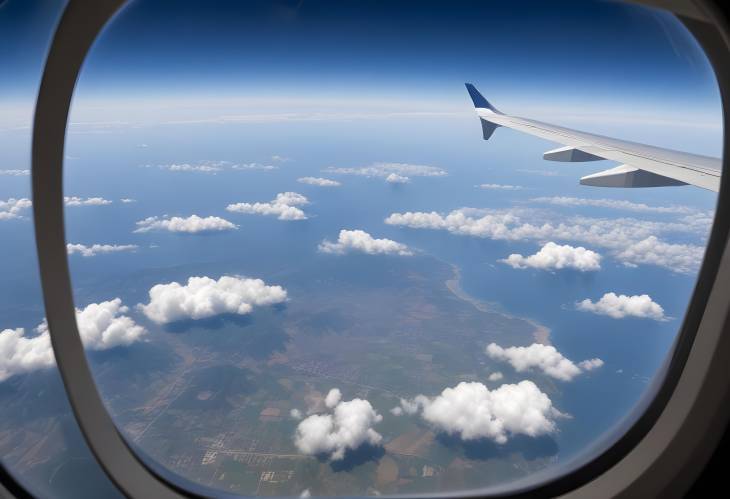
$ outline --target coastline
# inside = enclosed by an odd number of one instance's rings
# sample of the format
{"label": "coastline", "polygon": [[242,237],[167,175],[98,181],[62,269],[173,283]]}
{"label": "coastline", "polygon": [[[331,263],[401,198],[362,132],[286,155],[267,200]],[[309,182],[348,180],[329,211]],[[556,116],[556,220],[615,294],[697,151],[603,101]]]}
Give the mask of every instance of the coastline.
{"label": "coastline", "polygon": [[524,321],[531,325],[534,329],[532,335],[535,342],[546,345],[550,345],[550,329],[533,319],[521,317],[517,317],[507,313],[488,303],[480,300],[472,296],[463,290],[460,284],[461,280],[461,270],[457,265],[449,263],[453,273],[453,279],[447,279],[444,283],[447,289],[455,296],[459,299],[469,303],[481,312],[496,313],[512,319],[519,319]]}

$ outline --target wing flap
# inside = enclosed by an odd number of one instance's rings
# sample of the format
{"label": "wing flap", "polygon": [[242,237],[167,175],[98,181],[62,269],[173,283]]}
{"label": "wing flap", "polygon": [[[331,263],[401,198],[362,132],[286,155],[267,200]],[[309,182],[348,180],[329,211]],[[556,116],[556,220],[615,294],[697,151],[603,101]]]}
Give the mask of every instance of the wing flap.
{"label": "wing flap", "polygon": [[602,187],[639,188],[650,187],[658,187],[686,185],[686,183],[675,179],[660,175],[627,165],[622,165],[580,178],[580,184],[589,186]]}

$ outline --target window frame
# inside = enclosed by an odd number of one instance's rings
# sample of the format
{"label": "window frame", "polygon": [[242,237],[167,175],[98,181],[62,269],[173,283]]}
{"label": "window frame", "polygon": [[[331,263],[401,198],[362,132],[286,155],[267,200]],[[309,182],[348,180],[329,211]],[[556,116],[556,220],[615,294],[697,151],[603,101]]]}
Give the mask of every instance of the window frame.
{"label": "window frame", "polygon": [[[433,496],[539,497],[562,495],[569,498],[606,497],[680,496],[691,485],[711,455],[730,418],[730,337],[728,323],[730,308],[730,252],[727,247],[730,219],[730,159],[723,153],[723,170],[715,220],[693,294],[673,351],[655,388],[653,397],[626,433],[599,455],[563,475],[516,489],[514,483],[500,488],[437,494]],[[127,0],[69,0],[60,20],[48,54],[37,99],[33,129],[32,158],[33,214],[44,302],[54,353],[74,415],[92,452],[113,483],[128,497],[182,498],[187,497],[235,497],[225,492],[209,489],[167,472],[130,446],[117,429],[96,388],[77,328],[65,239],[63,193],[63,153],[69,109],[76,82],[84,60],[99,33]],[[722,9],[712,0],[634,0],[639,3],[672,11],[696,38],[713,65],[725,110],[730,109],[730,31]],[[18,497],[24,489],[0,468],[0,483]],[[723,112],[723,151],[729,151],[730,112]]]}

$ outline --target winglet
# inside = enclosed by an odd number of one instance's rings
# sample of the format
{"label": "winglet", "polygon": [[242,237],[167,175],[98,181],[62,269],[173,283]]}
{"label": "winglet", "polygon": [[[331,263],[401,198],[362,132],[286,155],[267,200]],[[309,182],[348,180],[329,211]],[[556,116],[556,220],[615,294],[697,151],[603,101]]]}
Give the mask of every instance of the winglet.
{"label": "winglet", "polygon": [[473,102],[475,108],[481,108],[488,109],[497,114],[502,114],[488,102],[486,98],[470,83],[465,83],[466,88]]}

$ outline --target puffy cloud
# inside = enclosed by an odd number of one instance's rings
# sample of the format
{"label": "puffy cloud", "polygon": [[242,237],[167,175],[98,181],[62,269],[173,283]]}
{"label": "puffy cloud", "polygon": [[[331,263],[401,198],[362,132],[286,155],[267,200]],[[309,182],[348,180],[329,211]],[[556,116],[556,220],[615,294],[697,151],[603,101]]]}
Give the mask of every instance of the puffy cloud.
{"label": "puffy cloud", "polygon": [[[218,162],[205,161],[193,164],[187,163],[173,163],[156,165],[158,168],[169,171],[178,172],[194,172],[215,174],[223,170],[226,163],[224,162]],[[155,165],[145,165],[149,168]]]}
{"label": "puffy cloud", "polygon": [[338,388],[334,388],[330,390],[325,398],[325,407],[332,409],[337,406],[340,402],[342,398],[342,394]]}
{"label": "puffy cloud", "polygon": [[132,198],[121,198],[120,201],[121,202],[125,204],[134,203],[136,202],[136,200]]}
{"label": "puffy cloud", "polygon": [[302,418],[302,413],[299,409],[295,408],[290,410],[290,416],[293,420],[294,419],[298,420]]}
{"label": "puffy cloud", "polygon": [[150,302],[145,305],[139,303],[138,308],[153,322],[163,324],[185,319],[202,319],[226,313],[244,315],[250,313],[254,306],[270,305],[284,302],[287,298],[287,292],[280,286],[267,286],[263,280],[228,276],[223,276],[217,280],[206,277],[190,277],[185,285],[175,282],[154,285],[149,291]]}
{"label": "puffy cloud", "polygon": [[657,303],[652,300],[650,296],[646,294],[629,296],[621,294],[617,296],[614,292],[604,293],[601,299],[594,303],[589,298],[575,304],[578,310],[604,315],[617,319],[628,317],[646,318],[660,321],[664,321],[669,319],[664,315],[664,309]]}
{"label": "puffy cloud", "polygon": [[312,415],[301,421],[298,425],[294,439],[295,444],[300,452],[310,455],[326,455],[334,461],[343,459],[347,450],[355,450],[363,444],[379,445],[383,437],[373,429],[374,425],[382,421],[382,416],[376,412],[369,402],[358,398],[348,401],[340,401],[339,390],[336,396],[330,397],[334,389],[327,395],[326,400],[339,400],[336,404],[328,407],[333,410],[333,414],[318,414]]}
{"label": "puffy cloud", "polygon": [[372,165],[361,167],[338,168],[332,167],[326,169],[323,171],[330,173],[382,178],[391,183],[403,183],[409,181],[409,177],[438,177],[447,175],[446,171],[440,168],[424,165],[401,163],[373,163]]}
{"label": "puffy cloud", "polygon": [[26,210],[32,206],[31,200],[27,198],[10,198],[6,201],[0,200],[0,220],[7,220],[21,218],[21,214]]}
{"label": "puffy cloud", "polygon": [[367,232],[360,230],[341,230],[336,243],[326,240],[319,244],[319,251],[326,253],[343,254],[351,250],[363,252],[369,254],[397,254],[403,256],[409,256],[414,253],[405,245],[389,239],[375,239]]}
{"label": "puffy cloud", "polygon": [[107,205],[112,204],[112,201],[105,199],[101,197],[95,197],[85,198],[73,196],[74,197],[70,197],[66,196],[68,197],[64,197],[64,204],[67,206],[96,206]]}
{"label": "puffy cloud", "polygon": [[137,245],[119,245],[99,244],[95,244],[88,246],[81,244],[73,244],[69,243],[67,246],[67,253],[70,255],[78,253],[85,257],[90,257],[98,255],[96,254],[128,251],[133,251],[139,248]]}
{"label": "puffy cloud", "polygon": [[341,185],[340,182],[325,178],[317,177],[301,177],[296,180],[300,183],[318,186],[325,187],[336,187]]}
{"label": "puffy cloud", "polygon": [[[699,245],[667,243],[651,237],[659,233],[675,233],[706,234],[706,218],[689,217],[678,222],[661,222],[623,218],[610,219],[573,216],[556,224],[554,215],[518,208],[503,210],[492,210],[468,208],[461,208],[444,215],[437,212],[415,212],[393,213],[384,220],[387,224],[420,229],[444,230],[454,234],[498,240],[561,240],[581,242],[605,248],[625,264],[649,263],[662,266],[676,272],[689,273],[698,268],[705,248]],[[523,218],[529,218],[531,222],[523,222]],[[648,239],[644,244],[637,244]]]}
{"label": "puffy cloud", "polygon": [[600,270],[600,266],[601,256],[597,253],[582,247],[575,247],[568,245],[559,245],[553,242],[548,242],[535,254],[527,257],[517,254],[512,254],[502,261],[512,267],[521,269],[532,268],[547,270],[574,269],[582,272]]}
{"label": "puffy cloud", "polygon": [[285,192],[277,194],[276,198],[270,202],[244,203],[229,204],[225,209],[231,212],[265,215],[275,215],[280,220],[303,220],[308,219],[306,215],[298,206],[306,205],[309,201],[306,197],[298,193],[292,192]]}
{"label": "puffy cloud", "polygon": [[395,173],[391,173],[385,178],[386,182],[393,184],[401,184],[410,183],[410,178],[405,176],[400,175]]}
{"label": "puffy cloud", "polygon": [[257,163],[253,162],[255,163],[234,164],[230,167],[234,170],[258,170],[269,171],[278,169],[280,167],[266,164]]}
{"label": "puffy cloud", "polygon": [[657,213],[680,214],[692,214],[697,212],[698,210],[692,207],[679,205],[665,206],[652,206],[642,203],[636,203],[624,200],[579,198],[575,197],[555,196],[557,197],[540,197],[532,199],[533,202],[543,203],[561,206],[573,207],[580,206],[587,206],[640,212]]}
{"label": "puffy cloud", "polygon": [[32,337],[27,337],[23,328],[7,329],[0,332],[0,382],[4,381],[14,375],[21,374],[53,366],[55,361],[50,341],[50,336],[45,332]]}
{"label": "puffy cloud", "polygon": [[395,416],[401,416],[404,412],[402,408],[403,407],[397,406],[395,407],[394,407],[389,411]]}
{"label": "puffy cloud", "polygon": [[[112,300],[90,304],[83,309],[76,309],[77,324],[81,338],[85,347],[94,350],[105,350],[121,346],[127,346],[140,340],[147,332],[145,328],[135,323],[133,319],[123,314],[129,313],[129,308],[123,305],[121,299],[116,298]],[[39,334],[48,334],[48,328],[46,320],[35,329]]]}
{"label": "puffy cloud", "polygon": [[29,176],[30,174],[30,170],[26,169],[8,169],[6,170],[0,170],[0,176],[4,175],[7,176]]}
{"label": "puffy cloud", "polygon": [[585,361],[577,365],[562,355],[554,346],[535,343],[526,347],[515,347],[503,348],[494,343],[490,343],[486,349],[487,355],[494,360],[507,361],[518,373],[536,369],[551,377],[564,381],[569,381],[581,373],[581,365],[589,366],[585,370],[590,370],[600,366],[603,362],[599,359],[593,359]]}
{"label": "puffy cloud", "polygon": [[234,230],[239,227],[225,219],[215,216],[201,217],[197,215],[192,215],[186,218],[178,217],[149,217],[143,220],[136,222],[137,228],[134,232],[141,233],[158,230],[163,230],[171,232],[188,233],[197,233]]}
{"label": "puffy cloud", "polygon": [[490,374],[487,379],[490,381],[494,381],[493,382],[502,380],[503,378],[503,374],[500,372],[494,372]]}
{"label": "puffy cloud", "polygon": [[457,386],[444,389],[440,395],[432,398],[420,395],[410,402],[419,410],[422,418],[436,428],[449,434],[456,434],[463,440],[490,439],[499,444],[505,444],[512,435],[524,435],[535,437],[550,434],[556,431],[555,419],[564,415],[554,408],[549,397],[544,393],[531,381],[525,380],[515,384],[504,384],[493,390],[489,390],[484,384],[477,382],[461,382]]}
{"label": "puffy cloud", "polygon": [[524,188],[518,185],[500,184],[488,183],[480,184],[476,186],[481,189],[488,190],[520,190]]}
{"label": "puffy cloud", "polygon": [[604,364],[604,360],[597,358],[592,358],[594,359],[589,359],[579,362],[578,365],[582,370],[588,371],[596,369],[602,367]]}

